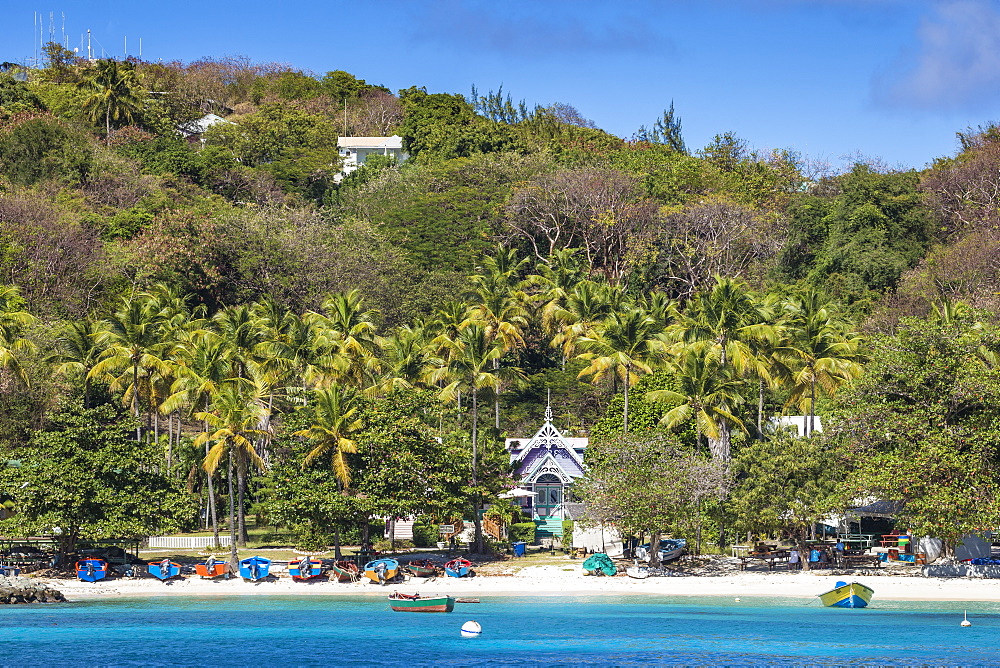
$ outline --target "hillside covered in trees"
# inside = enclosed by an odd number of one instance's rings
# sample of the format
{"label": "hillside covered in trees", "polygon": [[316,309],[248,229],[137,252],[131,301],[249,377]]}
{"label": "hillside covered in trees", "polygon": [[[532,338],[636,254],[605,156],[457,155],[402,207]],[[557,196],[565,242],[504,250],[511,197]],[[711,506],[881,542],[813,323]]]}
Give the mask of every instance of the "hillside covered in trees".
{"label": "hillside covered in trees", "polygon": [[[29,71],[6,63],[0,77],[0,454],[12,460],[46,459],[46,466],[9,468],[0,482],[0,498],[19,508],[7,530],[34,531],[71,510],[17,491],[25,480],[48,485],[86,468],[64,439],[74,430],[86,431],[107,478],[92,470],[94,490],[127,486],[162,490],[165,506],[137,528],[135,515],[77,524],[78,536],[192,528],[199,505],[214,510],[220,483],[232,485],[239,525],[249,504],[272,520],[297,529],[303,544],[319,544],[373,516],[416,513],[447,521],[487,502],[511,480],[499,437],[529,435],[542,416],[548,391],[560,428],[596,439],[610,471],[630,434],[666,433],[674,446],[747,471],[776,460],[765,435],[771,416],[823,412],[833,427],[823,448],[839,448],[835,467],[822,464],[829,451],[801,453],[813,470],[849,472],[856,490],[900,495],[884,472],[914,459],[864,430],[892,412],[912,447],[925,443],[975,484],[980,499],[994,498],[978,481],[995,465],[1000,440],[982,436],[968,446],[966,433],[992,434],[1000,279],[997,261],[1000,134],[992,124],[959,132],[960,150],[923,171],[895,171],[864,161],[839,174],[809,163],[791,149],[760,152],[724,128],[705,148],[686,147],[675,107],[628,139],[609,135],[566,103],[529,106],[501,92],[431,93],[419,86],[393,92],[339,70],[320,75],[233,58],[182,63],[83,61],[51,43],[46,67]],[[946,440],[924,439],[908,410],[931,400],[884,387],[922,378],[957,397]],[[402,136],[408,161],[374,160],[339,182],[338,136]],[[709,525],[761,529],[753,490],[718,493]],[[951,365],[948,379],[923,377],[919,350],[933,350]],[[210,112],[227,119],[191,142],[177,130]],[[124,480],[114,463],[122,438],[142,477]],[[641,521],[647,529],[694,525],[689,514]]]}

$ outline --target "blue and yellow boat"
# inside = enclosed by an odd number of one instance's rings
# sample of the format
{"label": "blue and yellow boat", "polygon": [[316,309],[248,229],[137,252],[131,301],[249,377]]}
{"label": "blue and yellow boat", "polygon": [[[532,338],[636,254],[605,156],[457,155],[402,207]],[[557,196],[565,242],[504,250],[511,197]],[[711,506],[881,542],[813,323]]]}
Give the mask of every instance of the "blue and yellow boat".
{"label": "blue and yellow boat", "polygon": [[384,585],[399,574],[400,566],[397,560],[390,558],[382,558],[368,562],[364,568],[364,576],[374,583]]}
{"label": "blue and yellow boat", "polygon": [[838,581],[833,589],[819,595],[822,603],[827,607],[860,608],[866,607],[872,599],[874,592],[871,588],[856,582],[846,583],[842,581]]}
{"label": "blue and yellow boat", "polygon": [[299,581],[307,580],[322,575],[322,562],[318,559],[307,556],[298,561],[293,561],[288,564],[288,571],[292,578]]}

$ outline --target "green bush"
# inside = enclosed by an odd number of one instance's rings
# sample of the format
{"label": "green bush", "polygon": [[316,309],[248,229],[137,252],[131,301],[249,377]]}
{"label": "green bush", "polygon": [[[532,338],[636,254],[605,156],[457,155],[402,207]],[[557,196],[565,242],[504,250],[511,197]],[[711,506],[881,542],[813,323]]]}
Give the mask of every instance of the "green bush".
{"label": "green bush", "polygon": [[568,550],[572,548],[572,541],[574,529],[574,520],[563,520],[562,525],[562,547]]}
{"label": "green bush", "polygon": [[413,542],[418,547],[430,547],[435,546],[436,542],[440,540],[439,531],[439,525],[433,523],[426,519],[418,519],[413,526]]}
{"label": "green bush", "polygon": [[509,526],[508,533],[511,542],[525,542],[529,544],[534,544],[536,537],[536,525],[532,522],[526,522],[524,523],[516,523]]}

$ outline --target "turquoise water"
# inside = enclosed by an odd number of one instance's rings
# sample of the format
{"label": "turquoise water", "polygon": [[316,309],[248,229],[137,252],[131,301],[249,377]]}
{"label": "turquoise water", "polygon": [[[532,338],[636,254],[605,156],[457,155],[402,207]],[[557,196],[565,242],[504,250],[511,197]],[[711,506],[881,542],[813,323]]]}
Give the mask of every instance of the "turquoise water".
{"label": "turquoise water", "polygon": [[[336,596],[119,599],[33,606],[4,606],[0,611],[0,666],[181,666],[454,665],[467,666],[556,665],[858,665],[1000,665],[1000,604],[877,601],[870,608],[859,610],[823,608],[814,600],[764,599],[634,597],[484,597],[481,604],[459,604],[452,614],[393,613],[382,598]],[[484,627],[481,638],[462,639],[459,632],[463,622],[474,619]],[[973,628],[960,628],[963,610],[968,609]]]}

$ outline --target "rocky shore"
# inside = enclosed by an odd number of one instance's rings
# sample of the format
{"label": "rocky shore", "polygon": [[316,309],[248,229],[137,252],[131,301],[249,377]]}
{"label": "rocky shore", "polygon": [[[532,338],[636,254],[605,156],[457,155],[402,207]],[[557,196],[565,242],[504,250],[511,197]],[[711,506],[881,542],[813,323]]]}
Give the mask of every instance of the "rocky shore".
{"label": "rocky shore", "polygon": [[19,577],[0,577],[0,604],[39,603],[61,602],[66,600],[62,593],[42,583]]}

